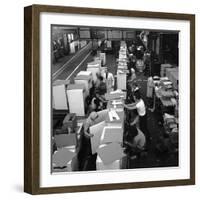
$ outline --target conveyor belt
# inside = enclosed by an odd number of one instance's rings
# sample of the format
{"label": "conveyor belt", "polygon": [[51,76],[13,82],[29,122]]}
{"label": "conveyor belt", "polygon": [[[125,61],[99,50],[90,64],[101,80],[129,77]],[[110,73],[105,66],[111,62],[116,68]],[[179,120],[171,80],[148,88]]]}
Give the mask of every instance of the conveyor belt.
{"label": "conveyor belt", "polygon": [[88,59],[91,52],[91,50],[92,46],[91,41],[86,47],[82,49],[69,60],[64,64],[55,72],[52,75],[52,80],[54,81],[58,79],[64,80],[65,79],[71,74],[79,64],[80,68],[84,61],[90,62],[86,60]]}

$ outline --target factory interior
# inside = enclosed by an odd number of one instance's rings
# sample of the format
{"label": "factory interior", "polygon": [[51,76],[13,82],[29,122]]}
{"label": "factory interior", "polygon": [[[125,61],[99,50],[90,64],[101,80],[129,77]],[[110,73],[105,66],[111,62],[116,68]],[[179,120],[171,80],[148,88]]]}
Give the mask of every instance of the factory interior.
{"label": "factory interior", "polygon": [[178,127],[179,121],[179,88],[178,84],[179,78],[179,35],[178,31],[154,30],[144,30],[124,28],[96,27],[57,25],[51,25],[51,66],[52,82],[51,92],[52,96],[51,137],[51,170],[52,174],[81,171],[116,170],[137,169],[163,167],[179,167],[179,131]]}

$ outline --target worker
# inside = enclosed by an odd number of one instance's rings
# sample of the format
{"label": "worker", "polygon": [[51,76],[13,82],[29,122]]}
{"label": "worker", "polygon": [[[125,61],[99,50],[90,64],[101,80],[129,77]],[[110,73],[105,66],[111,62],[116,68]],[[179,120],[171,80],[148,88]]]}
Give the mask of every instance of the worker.
{"label": "worker", "polygon": [[106,91],[107,91],[106,84],[103,80],[103,77],[101,76],[98,77],[99,83],[99,84],[97,88],[97,90],[98,90],[100,95],[105,95]]}
{"label": "worker", "polygon": [[84,168],[86,164],[91,157],[92,156],[91,141],[91,137],[95,136],[94,135],[90,133],[90,127],[96,124],[97,122],[98,117],[98,113],[96,112],[91,112],[89,116],[86,120],[84,124],[84,131],[81,138],[80,149],[78,153],[79,165],[80,170],[84,170]]}
{"label": "worker", "polygon": [[156,108],[157,105],[157,109],[160,109],[160,103],[159,99],[162,97],[161,90],[162,88],[160,84],[156,83],[155,84],[153,98],[153,107],[148,109],[152,112],[154,112]]}
{"label": "worker", "polygon": [[94,111],[92,112],[91,112],[89,116],[86,120],[85,124],[84,125],[84,135],[88,138],[93,137],[93,134],[90,133],[89,128],[94,125],[96,124],[96,120],[98,117],[98,113]]}
{"label": "worker", "polygon": [[108,71],[108,70],[107,66],[104,70],[103,74],[102,72],[102,77],[103,77],[105,84],[106,82],[107,93],[111,93],[109,92],[113,91],[114,87],[114,78],[112,73]]}
{"label": "worker", "polygon": [[84,148],[85,154],[85,155],[90,156],[92,155],[91,147],[91,143],[90,138],[94,136],[91,132],[90,134],[90,127],[96,124],[97,122],[98,116],[97,112],[93,112],[95,111],[91,112],[89,116],[86,120],[84,124],[84,132],[82,140],[82,148]]}
{"label": "worker", "polygon": [[128,104],[124,104],[124,107],[128,109],[129,110],[134,110],[136,109],[138,113],[139,117],[139,127],[141,130],[145,135],[148,141],[149,141],[150,137],[149,132],[147,129],[147,122],[146,107],[144,102],[142,98],[141,97],[140,92],[136,92],[134,95],[135,103]]}
{"label": "worker", "polygon": [[132,94],[133,96],[137,93],[140,93],[140,86],[134,81],[132,85]]}
{"label": "worker", "polygon": [[143,152],[145,150],[146,140],[144,133],[140,130],[138,125],[134,125],[130,127],[130,133],[128,138],[127,138],[128,140],[123,143],[126,145],[126,151],[130,158],[131,159],[135,159],[139,157],[142,151]]}

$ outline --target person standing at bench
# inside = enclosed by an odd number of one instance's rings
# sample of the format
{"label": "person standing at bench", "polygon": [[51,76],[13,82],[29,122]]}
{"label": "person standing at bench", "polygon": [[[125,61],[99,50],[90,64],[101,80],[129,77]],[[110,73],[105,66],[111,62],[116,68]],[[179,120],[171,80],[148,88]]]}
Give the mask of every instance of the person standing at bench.
{"label": "person standing at bench", "polygon": [[134,95],[135,103],[129,104],[123,104],[125,105],[123,106],[129,110],[134,110],[136,109],[139,116],[139,125],[140,129],[145,135],[148,143],[150,139],[150,136],[149,132],[147,128],[147,122],[146,107],[144,102],[142,98],[141,97],[140,92],[136,92]]}

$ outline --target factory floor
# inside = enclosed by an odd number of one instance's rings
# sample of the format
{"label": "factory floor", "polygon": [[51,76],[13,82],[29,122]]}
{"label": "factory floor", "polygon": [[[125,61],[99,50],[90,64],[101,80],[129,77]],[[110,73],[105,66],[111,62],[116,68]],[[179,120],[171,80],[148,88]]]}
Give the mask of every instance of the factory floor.
{"label": "factory floor", "polygon": [[[142,97],[147,107],[147,125],[149,132],[151,136],[151,140],[148,149],[144,155],[138,158],[132,160],[130,159],[124,158],[122,168],[127,168],[131,169],[138,168],[144,168],[163,167],[178,166],[178,153],[172,154],[167,152],[163,152],[159,153],[156,151],[156,147],[159,141],[159,138],[164,135],[164,130],[162,125],[160,122],[161,114],[156,110],[152,113],[148,108],[152,107],[151,106],[151,102],[146,98],[147,78],[149,78],[143,74],[145,73],[140,73],[136,72],[137,82],[140,87]],[[63,72],[63,73],[59,75],[58,79],[65,79],[69,76],[72,81],[75,76],[78,72],[82,70],[86,70],[87,63],[93,61],[93,57],[90,53],[89,55],[85,54],[85,59],[84,56],[76,60],[76,63],[72,66],[67,67]],[[89,171],[92,170],[96,170],[96,155],[88,156],[88,147],[86,146],[81,149],[79,156],[80,167],[79,170]],[[106,54],[106,64],[107,66],[113,74],[116,74],[116,59],[114,54]],[[76,66],[78,65],[80,66],[77,69]],[[82,63],[81,59],[84,59]],[[70,67],[70,72],[69,70]]]}

